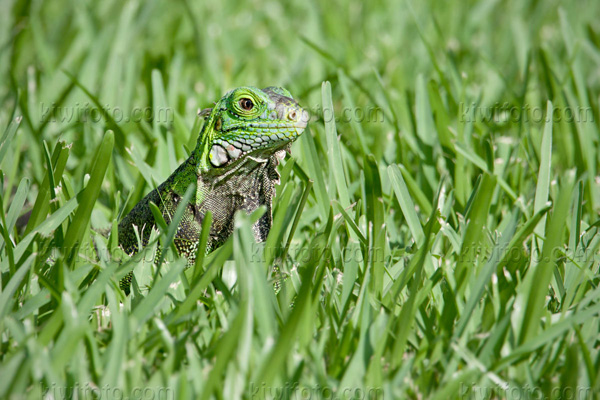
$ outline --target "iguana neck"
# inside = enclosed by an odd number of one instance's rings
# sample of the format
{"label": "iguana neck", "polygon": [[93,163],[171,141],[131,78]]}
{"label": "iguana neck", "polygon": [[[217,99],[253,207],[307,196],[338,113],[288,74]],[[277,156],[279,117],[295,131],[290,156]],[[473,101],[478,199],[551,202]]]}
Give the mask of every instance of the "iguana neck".
{"label": "iguana neck", "polygon": [[[195,150],[185,162],[170,176],[162,190],[171,190],[183,197],[190,184],[196,184],[196,194],[191,201],[198,205],[212,196],[212,192],[219,186],[222,196],[227,192],[236,192],[236,195],[244,196],[244,191],[237,192],[237,188],[246,187],[245,191],[255,191],[260,192],[264,190],[272,191],[275,184],[279,184],[279,175],[276,169],[286,150],[282,149],[274,154],[257,154],[244,156],[221,168],[216,168],[210,165],[207,154],[203,149],[208,146],[208,141],[199,140]],[[241,184],[242,181],[248,181],[248,184]],[[249,189],[254,184],[255,188]]]}
{"label": "iguana neck", "polygon": [[197,143],[190,157],[190,162],[194,167],[198,176],[206,172],[210,169],[210,165],[208,157],[210,151],[210,147],[214,136],[214,116],[211,115],[204,124],[198,136]]}

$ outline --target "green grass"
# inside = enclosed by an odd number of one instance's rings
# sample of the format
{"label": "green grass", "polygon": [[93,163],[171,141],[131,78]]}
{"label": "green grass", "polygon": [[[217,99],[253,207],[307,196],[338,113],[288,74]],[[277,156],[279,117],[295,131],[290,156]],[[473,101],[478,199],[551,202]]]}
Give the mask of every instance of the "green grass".
{"label": "green grass", "polygon": [[[600,3],[593,1],[447,2],[383,1],[361,3],[298,1],[289,3],[221,2],[4,1],[0,22],[0,398],[77,398],[153,398],[252,399],[341,398],[600,399],[600,69]],[[117,261],[116,222],[152,188],[166,178],[193,148],[200,125],[197,109],[209,107],[229,89],[244,85],[286,87],[312,115],[311,123],[280,168],[282,177],[275,201],[273,228],[265,245],[254,243],[250,228],[253,216],[242,217],[229,242],[190,268],[167,251],[159,269],[149,257],[157,246],[170,250],[174,229],[166,225],[141,257]],[[119,279],[133,269],[138,285],[128,298],[118,288]],[[288,277],[277,294],[273,287],[275,265]]]}

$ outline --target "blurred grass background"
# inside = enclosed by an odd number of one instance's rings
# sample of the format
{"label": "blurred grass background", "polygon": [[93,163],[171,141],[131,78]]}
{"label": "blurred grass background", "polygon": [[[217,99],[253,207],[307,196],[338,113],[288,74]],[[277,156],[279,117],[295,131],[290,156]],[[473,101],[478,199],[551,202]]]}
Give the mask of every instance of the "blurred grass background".
{"label": "blurred grass background", "polygon": [[[0,263],[0,398],[225,398],[441,398],[597,398],[600,391],[599,186],[600,4],[593,1],[484,1],[258,2],[0,1],[0,165],[2,172]],[[245,217],[229,242],[191,270],[175,258],[161,268],[161,276],[153,282],[155,266],[146,260],[114,262],[116,220],[173,171],[193,147],[201,124],[195,112],[209,106],[228,90],[241,85],[286,87],[312,115],[311,124],[281,167],[282,181],[275,199],[275,223],[266,245],[255,245]],[[117,281],[133,268],[140,289],[125,299]],[[278,266],[289,277],[277,294],[272,289],[271,267]],[[97,232],[113,227],[108,239]],[[155,245],[169,246],[163,234]]]}

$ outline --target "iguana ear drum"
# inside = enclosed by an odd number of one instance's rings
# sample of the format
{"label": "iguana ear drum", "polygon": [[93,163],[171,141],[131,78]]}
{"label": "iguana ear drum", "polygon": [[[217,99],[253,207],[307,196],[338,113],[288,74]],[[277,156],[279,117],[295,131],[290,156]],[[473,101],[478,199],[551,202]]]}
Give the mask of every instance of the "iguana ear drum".
{"label": "iguana ear drum", "polygon": [[231,160],[234,160],[240,157],[243,151],[231,144],[226,144],[225,148],[218,144],[214,144],[211,148],[209,157],[211,164],[215,167],[220,167],[226,164]]}
{"label": "iguana ear drum", "polygon": [[219,167],[224,165],[229,161],[229,157],[227,151],[221,146],[215,143],[211,148],[209,156],[210,163],[215,167]]}

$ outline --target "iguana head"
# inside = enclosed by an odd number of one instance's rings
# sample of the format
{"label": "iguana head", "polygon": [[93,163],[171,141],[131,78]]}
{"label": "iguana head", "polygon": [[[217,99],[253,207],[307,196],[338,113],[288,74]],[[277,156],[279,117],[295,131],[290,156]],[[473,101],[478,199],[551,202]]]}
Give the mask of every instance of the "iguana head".
{"label": "iguana head", "polygon": [[199,170],[224,168],[247,156],[265,160],[269,157],[283,150],[303,132],[308,122],[308,113],[300,107],[287,90],[279,87],[268,87],[261,90],[254,87],[240,87],[229,92],[218,101],[212,109],[200,111],[201,116],[208,116],[199,137],[195,152]]}

